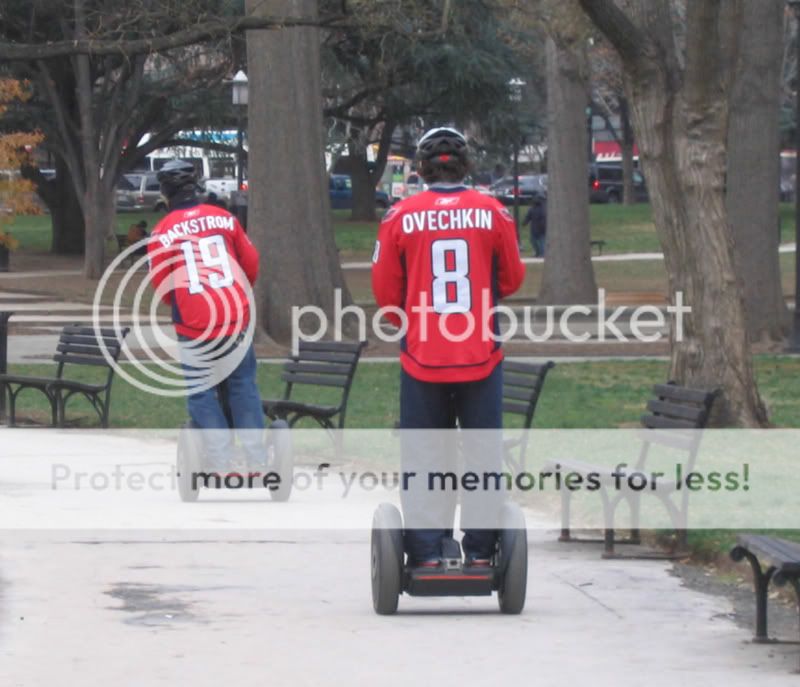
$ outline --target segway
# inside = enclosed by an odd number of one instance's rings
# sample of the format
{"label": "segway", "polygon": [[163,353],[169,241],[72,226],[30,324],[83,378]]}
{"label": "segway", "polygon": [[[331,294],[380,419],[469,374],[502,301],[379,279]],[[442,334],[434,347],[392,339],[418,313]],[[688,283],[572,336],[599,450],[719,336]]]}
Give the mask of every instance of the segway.
{"label": "segway", "polygon": [[[263,467],[260,472],[253,472],[246,465],[242,475],[236,475],[237,479],[241,477],[242,487],[266,486],[272,499],[279,502],[288,501],[292,492],[294,463],[289,424],[283,420],[276,420],[268,427],[265,446],[267,456],[265,472],[273,474],[268,483],[264,482]],[[200,477],[214,472],[204,461],[205,452],[196,425],[190,420],[181,427],[178,440],[177,459],[177,485],[181,501],[189,503],[197,501],[202,488],[223,487],[222,481],[214,477],[204,479]],[[229,427],[233,427],[232,415],[227,398],[227,389],[224,382],[217,387],[217,394],[226,417]]]}
{"label": "segway", "polygon": [[508,501],[503,507],[495,552],[488,567],[469,566],[463,562],[459,543],[450,536],[442,541],[442,563],[434,568],[409,566],[405,559],[403,543],[403,523],[400,511],[394,505],[383,503],[375,510],[371,539],[371,571],[373,607],[379,615],[391,615],[397,611],[400,594],[405,593],[411,596],[489,596],[496,591],[500,610],[506,614],[520,614],[525,606],[527,575],[527,535],[524,515],[517,504]]}

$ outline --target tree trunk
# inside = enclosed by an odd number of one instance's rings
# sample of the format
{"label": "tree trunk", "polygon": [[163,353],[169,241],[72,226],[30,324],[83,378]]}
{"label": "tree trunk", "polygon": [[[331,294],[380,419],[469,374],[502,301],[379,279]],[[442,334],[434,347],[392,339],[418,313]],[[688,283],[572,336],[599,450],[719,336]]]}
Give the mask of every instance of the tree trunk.
{"label": "tree trunk", "polygon": [[115,199],[113,191],[109,192],[100,179],[89,179],[83,205],[85,229],[84,275],[91,279],[99,279],[104,271],[105,253],[105,242],[108,235],[113,233],[115,222]]}
{"label": "tree trunk", "polygon": [[63,158],[56,156],[55,161],[55,177],[47,179],[35,168],[24,164],[21,170],[22,176],[36,184],[37,193],[46,206],[51,216],[52,233],[51,240],[51,251],[56,254],[71,255],[82,255],[84,250],[84,239],[85,229],[82,209],[67,165]]}
{"label": "tree trunk", "polygon": [[733,236],[737,247],[738,271],[743,278],[748,328],[753,341],[783,342],[789,324],[788,313],[782,291],[778,248],[779,244],[780,144],[779,118],[780,112],[783,20],[784,4],[781,0],[744,0],[741,48],[744,59],[740,60],[732,95],[728,145],[727,204]]}
{"label": "tree trunk", "polygon": [[725,180],[728,108],[715,63],[704,64],[700,39],[714,40],[692,25],[687,28],[687,72],[682,80],[668,70],[670,62],[640,53],[635,61],[626,61],[626,83],[636,137],[651,193],[656,227],[664,250],[670,289],[670,301],[675,304],[678,292],[691,310],[683,319],[683,332],[671,327],[671,379],[695,388],[720,388],[724,393],[715,404],[712,423],[717,426],[759,427],[766,424],[766,412],[757,391],[745,318],[743,292],[735,264],[734,244],[727,217],[724,187]]}
{"label": "tree trunk", "polygon": [[61,159],[56,158],[56,178],[48,183],[52,185],[52,203],[47,203],[51,213],[52,225],[52,236],[51,251],[57,254],[72,255],[83,255],[85,248],[85,225],[83,213],[74,185],[68,175],[68,168]]}
{"label": "tree trunk", "polygon": [[[317,306],[329,317],[333,314],[336,289],[342,289],[342,303],[349,304],[351,299],[344,282],[332,231],[328,186],[324,158],[319,31],[314,28],[287,28],[274,31],[250,31],[248,37],[250,152],[249,232],[261,252],[261,273],[256,290],[261,328],[278,341],[289,342],[292,335],[292,306]],[[317,16],[316,0],[247,0],[247,9],[257,15]]]}
{"label": "tree trunk", "polygon": [[620,144],[622,161],[623,183],[623,204],[627,206],[633,205],[636,201],[634,182],[634,163],[633,159],[634,153],[634,137],[630,119],[629,108],[626,100],[623,96],[619,103],[621,132],[620,139]]}
{"label": "tree trunk", "polygon": [[588,100],[581,62],[586,56],[556,45],[552,39],[547,40],[548,138],[548,199],[545,261],[541,287],[537,300],[541,304],[595,303],[598,295],[591,259],[587,163],[587,134],[585,110]]}
{"label": "tree trunk", "polygon": [[356,221],[375,221],[376,217],[375,208],[375,190],[374,177],[370,170],[367,158],[367,149],[359,143],[351,141],[349,145],[348,168],[352,183],[352,197],[351,220]]}

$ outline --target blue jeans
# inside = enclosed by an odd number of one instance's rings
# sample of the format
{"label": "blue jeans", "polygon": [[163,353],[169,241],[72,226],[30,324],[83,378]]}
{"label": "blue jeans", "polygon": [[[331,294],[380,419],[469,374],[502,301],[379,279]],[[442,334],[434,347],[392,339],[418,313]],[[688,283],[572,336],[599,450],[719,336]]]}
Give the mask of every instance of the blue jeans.
{"label": "blue jeans", "polygon": [[[419,381],[401,370],[400,413],[402,430],[441,429],[455,429],[455,421],[464,430],[498,430],[471,434],[465,438],[463,473],[501,472],[503,454],[502,433],[502,362],[487,377],[473,382],[445,384]],[[442,523],[452,521],[458,495],[451,492],[433,491],[428,488],[427,478],[423,477],[421,482],[409,481],[409,488],[400,491],[406,527],[404,545],[411,563],[440,558],[442,539],[451,535],[452,530],[442,529]],[[447,463],[458,452],[458,439],[455,432],[403,432],[401,440],[402,472],[426,475],[431,472],[458,470]],[[495,529],[465,528],[462,543],[465,555],[480,558],[490,558],[495,549],[496,533]],[[487,509],[496,509],[504,496],[479,492],[462,492],[462,520],[473,518],[479,524],[482,512],[488,519]]]}
{"label": "blue jeans", "polygon": [[[248,430],[238,434],[250,464],[254,466],[263,466],[266,461],[266,451],[263,444],[263,432],[265,425],[262,403],[256,381],[257,363],[252,342],[240,363],[225,379],[224,384],[231,417],[231,425],[226,416],[218,396],[218,388],[190,392],[187,399],[187,407],[189,415],[195,428],[205,430],[203,436],[207,459],[215,469],[225,469],[232,447],[231,429]],[[191,356],[182,348],[184,370],[190,371],[198,369],[191,365]],[[192,343],[191,339],[179,335],[179,342]],[[220,339],[220,347],[226,340]]]}
{"label": "blue jeans", "polygon": [[531,234],[531,241],[534,251],[535,256],[540,257],[544,257],[545,253],[545,235],[537,236]]}

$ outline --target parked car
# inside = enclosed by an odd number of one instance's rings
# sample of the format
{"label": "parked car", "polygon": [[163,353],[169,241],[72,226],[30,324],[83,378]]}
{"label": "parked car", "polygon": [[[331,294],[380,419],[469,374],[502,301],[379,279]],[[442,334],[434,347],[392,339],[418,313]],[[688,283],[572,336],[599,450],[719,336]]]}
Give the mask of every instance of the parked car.
{"label": "parked car", "polygon": [[[547,175],[543,174],[537,175],[525,175],[519,176],[518,181],[519,202],[521,205],[530,204],[534,197],[540,197],[545,198],[547,194]],[[515,182],[514,177],[505,177],[494,183],[490,188],[491,194],[495,196],[499,201],[505,205],[513,205],[515,197]]]}
{"label": "parked car", "polygon": [[[590,203],[621,203],[624,195],[623,186],[623,172],[621,164],[613,163],[592,163],[589,167],[589,183]],[[634,170],[633,174],[634,188],[634,197],[636,202],[648,202],[648,194],[644,179],[638,171]]]}
{"label": "parked car", "polygon": [[[334,174],[330,176],[329,188],[330,200],[332,209],[348,209],[352,208],[352,178],[348,175]],[[383,191],[375,190],[375,204],[378,209],[387,209],[391,204],[388,194]]]}
{"label": "parked car", "polygon": [[167,203],[161,192],[156,172],[136,172],[123,175],[119,180],[116,191],[116,207],[118,211],[162,211],[167,209]]}

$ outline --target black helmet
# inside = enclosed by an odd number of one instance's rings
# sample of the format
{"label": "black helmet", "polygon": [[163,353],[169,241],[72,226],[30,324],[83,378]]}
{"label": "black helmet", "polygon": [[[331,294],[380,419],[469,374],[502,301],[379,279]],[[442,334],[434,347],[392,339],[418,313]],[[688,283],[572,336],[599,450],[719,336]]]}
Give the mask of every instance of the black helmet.
{"label": "black helmet", "polygon": [[420,140],[417,147],[417,159],[421,161],[432,160],[447,162],[451,156],[463,161],[467,158],[467,141],[463,134],[454,129],[445,127],[438,127],[427,131]]}
{"label": "black helmet", "polygon": [[168,161],[158,172],[157,179],[161,186],[162,193],[169,199],[176,195],[180,190],[189,189],[194,190],[198,180],[196,169],[192,163],[184,160],[176,159]]}

